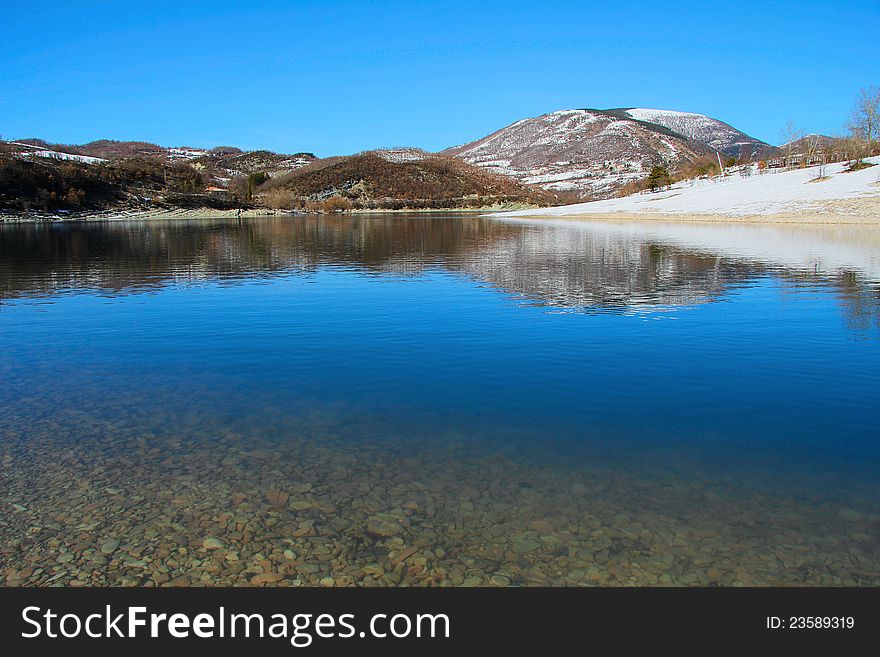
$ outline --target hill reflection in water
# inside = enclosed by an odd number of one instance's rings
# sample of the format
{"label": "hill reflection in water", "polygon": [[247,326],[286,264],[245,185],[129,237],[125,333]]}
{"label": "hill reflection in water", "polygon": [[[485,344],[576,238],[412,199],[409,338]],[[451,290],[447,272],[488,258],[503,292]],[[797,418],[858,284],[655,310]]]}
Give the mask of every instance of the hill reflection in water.
{"label": "hill reflection in water", "polygon": [[261,218],[240,223],[226,220],[152,221],[0,226],[0,300],[74,292],[82,290],[112,295],[215,281],[230,285],[247,279],[311,275],[323,267],[339,267],[379,276],[419,276],[432,269],[463,274],[530,303],[583,312],[648,310],[656,306],[685,306],[713,301],[759,277],[774,276],[795,288],[819,284],[833,291],[850,326],[864,328],[880,323],[880,232],[868,226],[780,226],[550,222],[530,223],[474,217],[396,216]]}

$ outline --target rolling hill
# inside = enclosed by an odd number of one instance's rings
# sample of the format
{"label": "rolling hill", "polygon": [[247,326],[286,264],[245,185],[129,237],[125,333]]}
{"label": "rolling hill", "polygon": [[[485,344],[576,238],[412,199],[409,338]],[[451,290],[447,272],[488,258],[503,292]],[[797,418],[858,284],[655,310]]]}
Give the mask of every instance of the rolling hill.
{"label": "rolling hill", "polygon": [[479,168],[457,159],[410,148],[396,148],[364,152],[356,155],[330,158],[316,161],[300,169],[270,179],[258,192],[264,195],[285,190],[296,207],[311,201],[321,201],[334,197],[345,199],[355,209],[409,209],[470,208],[511,205],[557,205],[561,201],[551,192],[524,184],[516,179]]}

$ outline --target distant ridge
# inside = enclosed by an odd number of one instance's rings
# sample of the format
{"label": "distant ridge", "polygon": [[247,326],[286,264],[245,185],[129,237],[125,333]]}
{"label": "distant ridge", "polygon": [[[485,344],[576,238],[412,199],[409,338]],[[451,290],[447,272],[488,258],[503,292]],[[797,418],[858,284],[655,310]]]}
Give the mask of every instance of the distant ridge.
{"label": "distant ridge", "polygon": [[740,158],[756,157],[772,150],[771,146],[746,134],[719,120],[701,114],[677,111],[636,108],[629,108],[621,111],[626,115],[645,124],[661,126],[694,142],[699,143],[724,155]]}
{"label": "distant ridge", "polygon": [[32,139],[0,143],[0,214],[70,212],[85,214],[112,209],[139,211],[205,207],[220,210],[255,207],[286,211],[329,212],[351,209],[401,209],[510,208],[561,204],[560,195],[472,165],[455,158],[408,147],[380,149],[352,155],[317,159],[312,153],[280,154],[265,150],[245,151],[227,145],[207,150],[183,146],[167,148],[146,142],[97,141],[82,145],[61,145]]}

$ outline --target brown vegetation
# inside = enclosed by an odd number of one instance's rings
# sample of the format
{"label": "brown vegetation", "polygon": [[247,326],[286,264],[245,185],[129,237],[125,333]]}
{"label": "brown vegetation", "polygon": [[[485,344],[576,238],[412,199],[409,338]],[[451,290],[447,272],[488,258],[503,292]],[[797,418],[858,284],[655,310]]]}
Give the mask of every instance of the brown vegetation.
{"label": "brown vegetation", "polygon": [[674,181],[698,178],[706,176],[714,176],[720,173],[716,155],[707,155],[691,162],[677,169],[674,173]]}
{"label": "brown vegetation", "polygon": [[853,172],[869,168],[875,166],[875,164],[863,161],[864,160],[855,160],[849,164],[845,170],[847,172]]}
{"label": "brown vegetation", "polygon": [[277,210],[291,210],[295,208],[295,200],[293,194],[288,190],[280,188],[271,189],[261,196],[262,202],[269,208]]}
{"label": "brown vegetation", "polygon": [[[339,198],[346,201],[353,209],[410,209],[479,207],[500,203],[519,203],[539,205],[559,204],[558,196],[549,192],[525,185],[509,178],[490,173],[451,157],[431,155],[419,160],[400,162],[391,162],[375,154],[366,153],[354,156],[335,158],[313,163],[301,169],[271,179],[258,190],[267,196],[274,190],[281,189],[287,190],[294,196],[295,204],[307,210],[315,208],[317,201],[324,212],[327,199]],[[332,201],[333,210],[342,209],[340,201]]]}
{"label": "brown vegetation", "polygon": [[221,176],[227,176],[232,172],[245,176],[256,173],[281,172],[293,169],[299,166],[299,162],[305,162],[316,159],[312,153],[298,153],[290,155],[274,153],[266,150],[243,152],[239,150],[231,152],[231,147],[225,147],[219,150],[214,148],[206,155],[198,158],[193,162],[208,173]]}
{"label": "brown vegetation", "polygon": [[352,207],[351,201],[347,198],[336,195],[338,196],[333,196],[323,201],[322,210],[326,213],[344,212],[350,210]]}
{"label": "brown vegetation", "polygon": [[216,205],[219,201],[204,198],[203,192],[205,184],[202,174],[186,163],[165,164],[152,159],[129,159],[97,165],[84,164],[80,162],[29,157],[23,158],[8,152],[0,153],[0,208],[13,211],[95,210],[121,206],[142,206],[146,204],[191,206],[195,204]]}

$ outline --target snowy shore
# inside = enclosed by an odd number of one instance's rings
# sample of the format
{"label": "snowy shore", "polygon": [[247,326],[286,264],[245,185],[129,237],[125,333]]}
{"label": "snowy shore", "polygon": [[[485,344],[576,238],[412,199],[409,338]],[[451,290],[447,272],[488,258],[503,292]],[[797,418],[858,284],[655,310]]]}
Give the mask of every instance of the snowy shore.
{"label": "snowy shore", "polygon": [[[880,223],[880,166],[874,166],[848,173],[843,163],[826,165],[824,178],[819,179],[819,166],[789,171],[752,172],[749,176],[734,174],[725,177],[677,183],[665,191],[654,193],[648,192],[620,198],[548,208],[499,213],[493,216],[510,217],[532,217],[640,219],[656,217],[667,220],[796,223]],[[872,164],[880,164],[880,157],[872,157],[865,161]]]}

